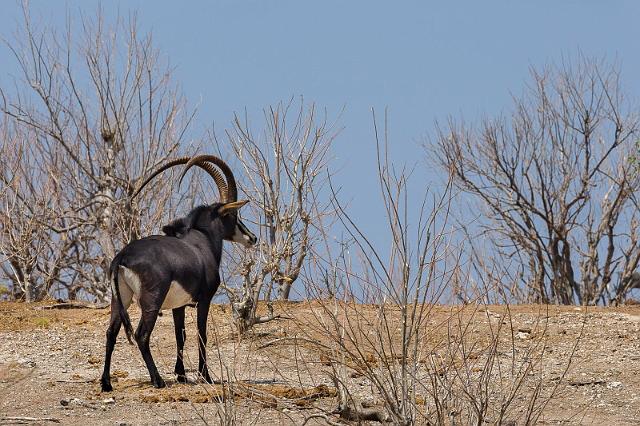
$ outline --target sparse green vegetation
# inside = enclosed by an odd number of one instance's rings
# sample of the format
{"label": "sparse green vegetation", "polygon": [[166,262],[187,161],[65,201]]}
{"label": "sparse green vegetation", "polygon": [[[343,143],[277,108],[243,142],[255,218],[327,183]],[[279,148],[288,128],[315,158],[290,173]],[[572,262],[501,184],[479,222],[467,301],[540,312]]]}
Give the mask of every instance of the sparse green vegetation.
{"label": "sparse green vegetation", "polygon": [[49,328],[51,324],[51,320],[49,318],[45,317],[36,317],[32,319],[32,320],[35,325],[40,328]]}

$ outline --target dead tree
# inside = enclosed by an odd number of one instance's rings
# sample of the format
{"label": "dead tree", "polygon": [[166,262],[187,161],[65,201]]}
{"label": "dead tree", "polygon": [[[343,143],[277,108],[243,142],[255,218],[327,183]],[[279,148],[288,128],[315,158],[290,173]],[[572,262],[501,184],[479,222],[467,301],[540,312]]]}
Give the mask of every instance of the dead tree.
{"label": "dead tree", "polygon": [[233,303],[234,315],[239,328],[244,331],[257,323],[268,321],[276,317],[273,312],[263,317],[256,316],[257,303],[262,294],[267,301],[271,300],[272,290],[276,290],[280,301],[289,299],[292,287],[298,278],[307,256],[318,236],[318,230],[329,223],[332,211],[328,204],[328,195],[322,202],[330,159],[330,148],[336,134],[334,126],[327,122],[327,117],[318,117],[314,104],[306,108],[302,100],[299,106],[281,103],[265,110],[265,129],[259,136],[255,136],[247,120],[243,121],[236,116],[233,129],[227,132],[228,142],[238,162],[237,170],[242,172],[241,189],[251,202],[250,209],[253,220],[260,224],[259,243],[256,250],[236,253],[236,262],[230,266],[235,272],[227,275],[241,277],[241,281],[228,283],[225,287]]}
{"label": "dead tree", "polygon": [[55,176],[39,161],[35,146],[35,133],[20,131],[6,118],[0,125],[0,133],[2,140],[0,154],[7,164],[0,171],[0,183],[4,187],[0,197],[0,272],[6,281],[6,286],[12,299],[17,300],[35,301],[52,291],[58,290],[60,282],[64,281],[66,258],[71,257],[76,240],[71,231],[62,239],[51,229],[61,225],[56,218],[60,211],[60,195]]}
{"label": "dead tree", "polygon": [[[110,289],[105,278],[109,260],[115,255],[115,248],[156,227],[171,201],[167,191],[146,192],[138,201],[145,209],[127,201],[136,186],[137,180],[177,151],[193,115],[180,92],[172,82],[170,69],[153,46],[150,35],[138,35],[136,23],[118,21],[108,26],[99,14],[95,19],[82,18],[78,27],[68,23],[66,33],[61,35],[53,28],[31,22],[27,5],[24,10],[24,21],[16,39],[7,44],[18,62],[20,77],[13,86],[0,88],[0,110],[19,132],[32,134],[35,144],[31,155],[44,173],[19,176],[17,180],[38,192],[48,184],[56,190],[56,208],[49,211],[52,216],[40,219],[56,241],[74,241],[61,266],[65,276],[62,280],[70,294],[107,300]],[[3,271],[10,265],[4,262]]]}
{"label": "dead tree", "polygon": [[[631,198],[638,185],[633,159],[637,157],[638,117],[624,100],[617,69],[607,64],[582,58],[575,66],[564,65],[541,72],[532,71],[532,82],[524,96],[516,100],[512,113],[508,116],[484,120],[476,129],[452,120],[445,128],[441,128],[435,148],[442,169],[453,175],[455,185],[470,197],[464,199],[465,205],[478,202],[482,218],[479,233],[487,237],[490,247],[488,254],[503,288],[518,300],[565,304],[586,304],[607,303],[619,297],[620,286],[637,268],[640,257],[638,242],[638,210]],[[469,216],[469,210],[465,208],[463,214]]]}
{"label": "dead tree", "polygon": [[[446,186],[442,195],[431,195],[424,185],[410,185],[410,174],[405,167],[396,167],[390,159],[385,119],[384,140],[380,140],[377,124],[374,116],[377,156],[377,185],[380,192],[384,218],[375,229],[376,235],[384,234],[386,243],[382,246],[375,244],[338,196],[332,186],[332,202],[347,239],[339,253],[333,252],[326,258],[313,256],[315,271],[310,268],[303,274],[304,286],[313,298],[311,310],[318,321],[318,327],[307,332],[311,341],[314,335],[321,335],[327,340],[324,344],[326,361],[330,368],[326,373],[334,383],[338,394],[338,405],[334,412],[343,420],[356,422],[371,421],[401,425],[417,424],[421,416],[416,399],[416,390],[420,388],[419,360],[423,355],[428,338],[431,307],[439,302],[453,275],[450,269],[457,270],[456,259],[447,230],[451,198],[450,185]],[[347,379],[349,369],[367,378],[378,403],[364,407]],[[375,307],[372,315],[364,314],[365,305]],[[359,253],[359,260],[351,257]]]}

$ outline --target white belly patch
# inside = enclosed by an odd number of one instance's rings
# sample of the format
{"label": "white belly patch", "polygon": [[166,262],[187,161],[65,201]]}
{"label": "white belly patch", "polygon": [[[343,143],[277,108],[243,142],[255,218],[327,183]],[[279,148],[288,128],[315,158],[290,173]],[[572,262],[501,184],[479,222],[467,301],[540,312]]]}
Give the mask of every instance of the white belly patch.
{"label": "white belly patch", "polygon": [[[128,268],[120,266],[120,272],[119,281],[121,296],[126,309],[129,305],[133,296],[138,300],[140,293],[140,280],[135,272]],[[161,310],[172,309],[184,306],[193,302],[191,295],[176,281],[172,281],[168,292],[162,304]]]}
{"label": "white belly patch", "polygon": [[168,292],[162,305],[161,309],[172,309],[184,306],[193,302],[191,295],[176,281],[172,281]]}

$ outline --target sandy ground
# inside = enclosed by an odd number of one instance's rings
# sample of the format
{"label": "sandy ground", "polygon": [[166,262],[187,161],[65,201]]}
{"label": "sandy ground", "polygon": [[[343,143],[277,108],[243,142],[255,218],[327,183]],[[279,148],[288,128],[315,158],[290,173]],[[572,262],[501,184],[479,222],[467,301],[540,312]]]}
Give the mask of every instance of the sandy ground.
{"label": "sandy ground", "polygon": [[[202,384],[196,380],[195,309],[187,310],[187,366],[190,384],[177,384],[172,373],[176,355],[171,313],[160,318],[152,337],[152,352],[168,387],[159,391],[152,387],[139,352],[121,333],[115,350],[112,369],[114,392],[101,394],[99,380],[102,369],[105,333],[109,317],[108,309],[42,309],[46,303],[30,304],[1,302],[0,307],[0,424],[94,424],[98,425],[193,424],[300,424],[315,414],[323,414],[336,423],[339,419],[332,412],[337,403],[335,387],[327,372],[330,368],[325,354],[307,345],[287,345],[287,341],[300,336],[301,327],[310,328],[310,324],[320,322],[315,303],[294,303],[278,306],[291,318],[258,326],[249,336],[239,340],[232,327],[228,308],[214,305],[209,318],[209,370],[216,379],[233,383],[233,397],[222,398],[222,387]],[[538,419],[538,424],[640,425],[640,307],[596,308],[517,306],[509,309],[509,329],[505,362],[511,345],[514,353],[523,351],[515,347],[544,336],[544,347],[526,353],[542,354],[529,374],[540,385],[541,395],[552,395]],[[480,342],[492,333],[497,322],[505,323],[505,307],[476,307],[465,318],[465,324],[470,325],[468,335]],[[447,325],[461,307],[434,307],[426,326],[434,329],[433,338],[446,336],[445,343],[455,338]],[[366,375],[351,374],[348,381],[362,401],[379,399]],[[515,414],[525,411],[531,387],[529,383],[515,394],[512,424],[525,424],[527,420]],[[458,413],[448,423],[465,424],[465,413]],[[375,307],[363,306],[364,315],[375,316]],[[306,424],[328,424],[320,417],[311,420]],[[424,409],[429,410],[429,398],[424,396]],[[371,365],[380,365],[372,354]],[[484,359],[471,353],[468,359]]]}

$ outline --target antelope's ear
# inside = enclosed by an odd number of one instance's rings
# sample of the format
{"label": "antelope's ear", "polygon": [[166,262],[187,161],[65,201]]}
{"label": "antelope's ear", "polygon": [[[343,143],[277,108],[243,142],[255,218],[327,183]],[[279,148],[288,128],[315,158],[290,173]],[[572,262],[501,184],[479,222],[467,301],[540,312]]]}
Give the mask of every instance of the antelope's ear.
{"label": "antelope's ear", "polygon": [[218,208],[218,214],[221,216],[225,216],[233,212],[235,212],[240,208],[249,202],[249,200],[242,200],[240,201],[239,201],[227,203],[223,205]]}
{"label": "antelope's ear", "polygon": [[187,229],[187,225],[183,219],[177,219],[162,227],[162,231],[168,236],[178,237],[186,233]]}

